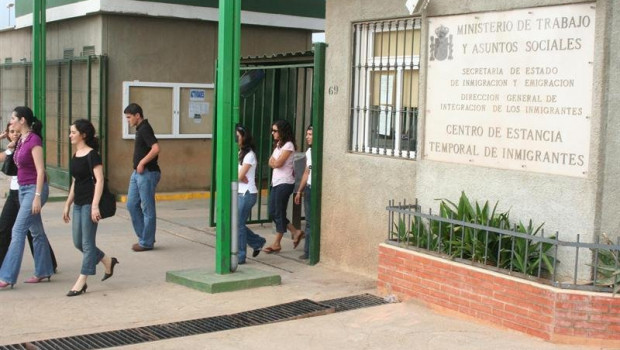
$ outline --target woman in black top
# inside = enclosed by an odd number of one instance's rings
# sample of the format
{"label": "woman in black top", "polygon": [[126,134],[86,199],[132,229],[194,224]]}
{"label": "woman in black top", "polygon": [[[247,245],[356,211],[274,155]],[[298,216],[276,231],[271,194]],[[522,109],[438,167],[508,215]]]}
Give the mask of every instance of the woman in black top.
{"label": "woman in black top", "polygon": [[70,220],[69,211],[74,202],[72,232],[74,244],[77,249],[83,252],[83,257],[81,273],[71,290],[67,294],[67,296],[75,296],[86,292],[87,286],[87,275],[95,275],[97,262],[101,261],[105,268],[105,272],[102,282],[113,275],[114,267],[118,262],[117,258],[107,256],[96,247],[95,239],[98,223],[101,218],[98,206],[103,190],[103,170],[101,158],[98,152],[99,146],[94,127],[90,121],[83,119],[75,121],[70,128],[70,139],[76,150],[70,165],[73,180],[63,213],[63,219],[67,224]]}

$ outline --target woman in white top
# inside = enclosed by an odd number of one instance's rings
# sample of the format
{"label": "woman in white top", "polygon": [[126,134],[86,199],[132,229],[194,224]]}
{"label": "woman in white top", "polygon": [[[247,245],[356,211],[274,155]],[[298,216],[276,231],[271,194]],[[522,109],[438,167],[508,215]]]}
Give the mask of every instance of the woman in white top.
{"label": "woman in white top", "polygon": [[292,127],[286,120],[278,120],[272,126],[271,132],[274,139],[274,150],[269,160],[269,166],[273,169],[269,200],[269,212],[276,226],[276,240],[268,247],[264,249],[267,254],[281,251],[281,240],[287,228],[291,231],[294,243],[294,249],[298,246],[300,240],[304,238],[304,232],[295,228],[286,217],[286,213],[289,199],[294,190],[295,180],[293,169],[293,154],[296,149]]}
{"label": "woman in white top", "polygon": [[253,140],[249,131],[242,125],[236,126],[236,135],[239,148],[238,157],[238,180],[239,184],[238,189],[238,264],[245,264],[246,260],[246,246],[248,245],[253,248],[253,252],[252,257],[257,257],[267,240],[258,235],[246,226],[246,222],[250,215],[252,209],[256,203],[258,190],[256,185],[255,176],[257,163],[257,159],[254,150]]}

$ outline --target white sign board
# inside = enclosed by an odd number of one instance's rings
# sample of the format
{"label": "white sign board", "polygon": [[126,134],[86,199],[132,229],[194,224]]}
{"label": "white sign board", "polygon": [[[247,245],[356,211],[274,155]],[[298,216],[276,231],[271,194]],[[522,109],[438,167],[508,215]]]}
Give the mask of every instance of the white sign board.
{"label": "white sign board", "polygon": [[430,18],[429,24],[425,155],[427,159],[441,161],[580,177],[586,177],[589,163],[590,129],[592,102],[595,9],[593,4],[577,4],[498,12]]}

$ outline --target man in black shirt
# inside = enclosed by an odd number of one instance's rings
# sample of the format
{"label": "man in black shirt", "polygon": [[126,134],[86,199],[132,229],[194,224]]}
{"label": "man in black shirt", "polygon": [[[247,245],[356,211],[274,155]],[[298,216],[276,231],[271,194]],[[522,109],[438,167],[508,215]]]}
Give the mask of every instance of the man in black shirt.
{"label": "man in black shirt", "polygon": [[157,162],[160,149],[158,141],[150,124],[145,118],[141,107],[135,103],[131,103],[125,108],[124,113],[130,127],[136,127],[133,166],[134,170],[131,176],[128,191],[127,206],[135,233],[138,238],[138,243],[132,245],[132,249],[137,252],[152,250],[155,242],[156,222],[156,216],[155,195],[156,187],[162,176]]}

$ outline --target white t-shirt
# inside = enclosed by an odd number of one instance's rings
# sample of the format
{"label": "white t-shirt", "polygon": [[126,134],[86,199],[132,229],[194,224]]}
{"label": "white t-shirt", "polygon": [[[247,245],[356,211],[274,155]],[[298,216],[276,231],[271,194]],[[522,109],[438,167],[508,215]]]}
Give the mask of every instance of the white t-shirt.
{"label": "white t-shirt", "polygon": [[311,152],[311,148],[308,148],[306,152],[306,167],[310,169],[307,180],[307,186],[310,186],[311,184],[311,176],[312,172],[311,168],[312,164]]}
{"label": "white t-shirt", "polygon": [[10,190],[19,190],[19,186],[17,178],[17,176],[11,176],[10,186]]}
{"label": "white t-shirt", "polygon": [[293,143],[289,141],[290,142],[285,143],[283,147],[276,147],[272,153],[272,157],[277,160],[284,151],[289,151],[291,152],[288,157],[284,164],[279,168],[274,168],[272,176],[272,186],[276,186],[282,184],[294,184],[295,180],[293,171],[294,153],[295,149]]}
{"label": "white t-shirt", "polygon": [[254,194],[258,192],[255,180],[255,176],[257,161],[255,153],[252,150],[245,155],[243,159],[242,164],[238,165],[238,171],[240,172],[243,165],[250,164],[250,167],[246,174],[246,177],[248,181],[247,183],[239,182],[238,191],[239,194],[244,194],[248,191]]}

